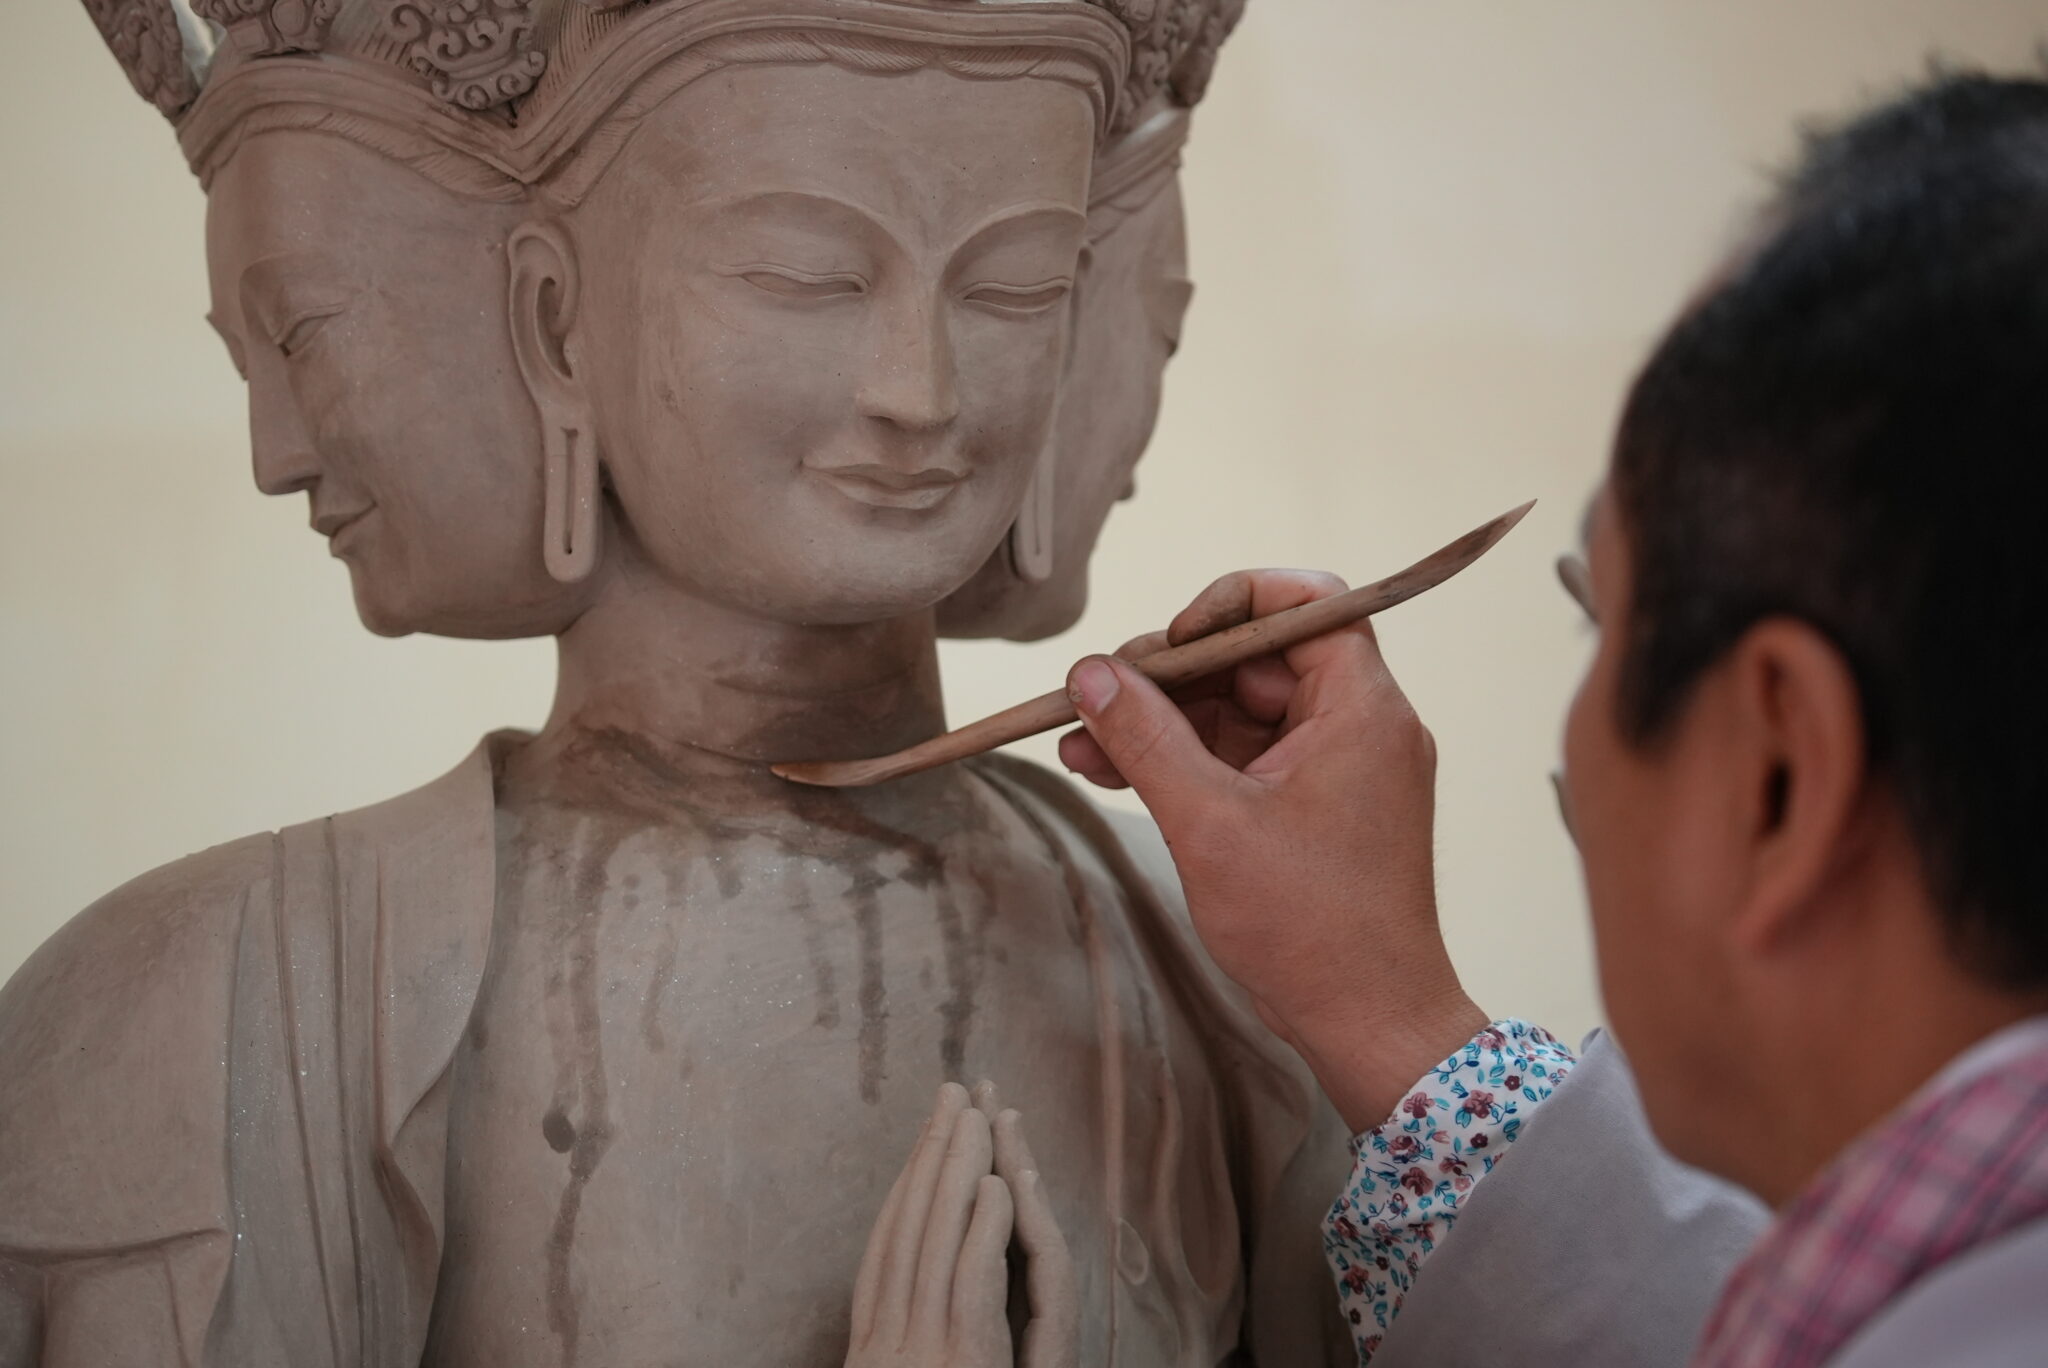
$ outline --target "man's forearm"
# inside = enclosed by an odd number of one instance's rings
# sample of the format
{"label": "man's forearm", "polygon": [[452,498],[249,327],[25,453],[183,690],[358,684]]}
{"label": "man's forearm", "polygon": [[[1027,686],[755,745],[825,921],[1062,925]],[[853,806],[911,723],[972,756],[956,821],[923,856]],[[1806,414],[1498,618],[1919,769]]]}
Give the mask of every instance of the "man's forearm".
{"label": "man's forearm", "polygon": [[1325,1220],[1324,1245],[1362,1365],[1372,1360],[1426,1261],[1449,1235],[1467,1199],[1519,1137],[1527,1115],[1548,1100],[1576,1062],[1572,1053],[1541,1028],[1514,1019],[1487,1024],[1417,1079],[1382,1123],[1356,1134],[1351,1144],[1355,1162],[1345,1193],[1334,1204]]}

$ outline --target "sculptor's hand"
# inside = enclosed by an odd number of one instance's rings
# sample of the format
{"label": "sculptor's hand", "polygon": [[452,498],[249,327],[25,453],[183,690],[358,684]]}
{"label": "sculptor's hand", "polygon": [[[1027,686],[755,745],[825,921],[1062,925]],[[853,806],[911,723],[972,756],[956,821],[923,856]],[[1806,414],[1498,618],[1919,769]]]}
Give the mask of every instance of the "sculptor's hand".
{"label": "sculptor's hand", "polygon": [[[1072,1264],[1045,1202],[1015,1111],[999,1113],[993,1123],[957,1084],[943,1085],[936,1106],[874,1226],[856,1281],[847,1368],[1007,1368],[1014,1362],[1029,1368],[1072,1368],[1076,1335]],[[1023,1356],[1014,1359],[1007,1313],[1008,1277],[1006,1253],[1014,1226],[1026,1250],[1033,1318],[1025,1333]],[[994,1090],[984,1083],[982,1090],[992,1108]]]}
{"label": "sculptor's hand", "polygon": [[[1178,691],[1176,703],[1123,661],[1095,656],[1076,664],[1068,685],[1087,728],[1061,739],[1063,762],[1100,786],[1134,787],[1158,823],[1180,872],[1195,929],[1220,968],[1252,995],[1269,1024],[1300,1052],[1355,1133],[1382,1123],[1411,1083],[1486,1025],[1486,1018],[1463,992],[1442,941],[1436,914],[1432,853],[1435,744],[1385,665],[1369,624],[1363,622]],[[1174,620],[1162,640],[1141,638],[1118,653],[1129,658],[1345,590],[1342,580],[1315,571],[1242,571],[1219,579]]]}

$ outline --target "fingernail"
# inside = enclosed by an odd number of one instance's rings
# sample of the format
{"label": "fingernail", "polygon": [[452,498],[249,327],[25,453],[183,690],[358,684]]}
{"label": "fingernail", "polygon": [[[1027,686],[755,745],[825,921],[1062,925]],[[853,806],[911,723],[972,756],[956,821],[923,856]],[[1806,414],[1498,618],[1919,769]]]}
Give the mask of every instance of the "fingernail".
{"label": "fingernail", "polygon": [[1113,669],[1101,659],[1088,659],[1076,666],[1069,678],[1069,696],[1083,715],[1097,715],[1112,703],[1120,687],[1118,679]]}

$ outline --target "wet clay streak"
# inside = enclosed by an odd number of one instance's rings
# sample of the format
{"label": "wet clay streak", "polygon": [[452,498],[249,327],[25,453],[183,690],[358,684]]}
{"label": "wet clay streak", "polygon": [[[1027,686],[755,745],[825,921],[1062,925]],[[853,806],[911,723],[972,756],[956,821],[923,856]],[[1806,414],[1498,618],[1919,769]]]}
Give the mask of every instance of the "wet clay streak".
{"label": "wet clay streak", "polygon": [[[857,844],[899,851],[909,862],[899,881],[930,893],[939,930],[949,997],[939,1007],[942,1023],[940,1053],[945,1078],[962,1082],[967,1043],[973,1022],[984,951],[982,934],[994,907],[986,897],[971,937],[960,907],[945,879],[946,859],[937,845],[866,816],[840,795],[794,789],[789,796],[797,813],[813,825],[851,837]],[[886,991],[884,985],[878,891],[888,880],[875,873],[872,860],[843,860],[852,881],[849,890],[861,944],[861,1090],[865,1101],[878,1101],[886,1033]]]}
{"label": "wet clay streak", "polygon": [[664,922],[653,972],[648,989],[644,996],[640,1016],[641,1035],[649,1050],[656,1053],[665,1051],[667,1042],[660,1021],[660,1007],[667,988],[673,978],[679,947],[678,932],[672,923]]}
{"label": "wet clay streak", "polygon": [[[941,883],[935,891],[935,912],[941,934],[945,973],[951,995],[939,1007],[942,1019],[941,1060],[946,1078],[964,1082],[966,1041],[973,1022],[983,957],[983,937],[977,934],[970,941],[961,910],[950,889]],[[983,914],[977,921],[977,932],[986,924],[990,902],[984,895]]]}
{"label": "wet clay streak", "polygon": [[[612,1141],[604,1065],[598,975],[598,945],[606,867],[620,840],[616,835],[600,834],[596,822],[581,821],[565,861],[572,872],[557,942],[563,959],[548,981],[548,1022],[557,1070],[557,1097],[542,1126],[550,1145],[560,1150],[557,1140],[566,1137],[569,1174],[546,1245],[548,1326],[561,1342],[563,1368],[573,1368],[577,1361],[581,1309],[572,1277],[572,1261],[583,1192]],[[572,1103],[581,1116],[580,1125],[569,1120]]]}
{"label": "wet clay streak", "polygon": [[827,952],[823,930],[818,921],[815,907],[807,893],[797,892],[792,895],[792,909],[803,926],[803,941],[812,979],[815,1003],[813,1025],[828,1030],[836,1028],[841,1021],[841,1010],[837,989],[835,968]]}
{"label": "wet clay streak", "polygon": [[864,1103],[878,1103],[885,1064],[887,1029],[887,1008],[882,953],[881,915],[877,892],[887,881],[871,869],[853,870],[848,891],[860,945],[861,980],[857,998],[861,1019],[858,1038],[860,1094]]}

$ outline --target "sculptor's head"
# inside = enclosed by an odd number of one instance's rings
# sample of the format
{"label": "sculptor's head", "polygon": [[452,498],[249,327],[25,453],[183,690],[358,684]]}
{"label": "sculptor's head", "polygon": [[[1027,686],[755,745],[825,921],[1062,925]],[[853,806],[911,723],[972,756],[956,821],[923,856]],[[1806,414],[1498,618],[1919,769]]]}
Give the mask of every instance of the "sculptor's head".
{"label": "sculptor's head", "polygon": [[2048,567],[2038,528],[2048,469],[2048,81],[1952,73],[1813,138],[1761,222],[1672,325],[1632,385],[1589,527],[1590,602],[1600,646],[1567,719],[1565,793],[1583,858],[1606,1012],[1629,1051],[1651,1123],[1673,1153],[1782,1201],[1869,1119],[1844,1106],[1824,1118],[1784,1100],[1805,1085],[1837,1024],[1875,1005],[1911,1049],[1887,1054],[1877,1088],[1901,1087],[2003,1022],[2048,1009],[2048,852],[2038,828],[2048,789],[2048,721],[2038,700],[2048,661]]}
{"label": "sculptor's head", "polygon": [[616,573],[655,576],[737,611],[795,624],[864,622],[926,610],[967,580],[1007,533],[1047,437],[1063,362],[1068,300],[1082,243],[1096,116],[1087,93],[1071,82],[1025,76],[972,79],[934,64],[888,73],[825,63],[733,65],[685,85],[640,126],[592,190],[561,222],[532,225],[514,236],[514,329],[523,368],[556,445],[587,443],[613,497]]}
{"label": "sculptor's head", "polygon": [[308,496],[311,524],[348,568],[361,618],[374,632],[499,637],[551,632],[575,614],[577,593],[548,576],[541,552],[541,457],[533,407],[517,372],[506,324],[507,238],[524,208],[460,195],[354,141],[320,132],[278,128],[246,138],[214,172],[209,185],[207,238],[212,320],[247,382],[255,478],[266,494]]}

